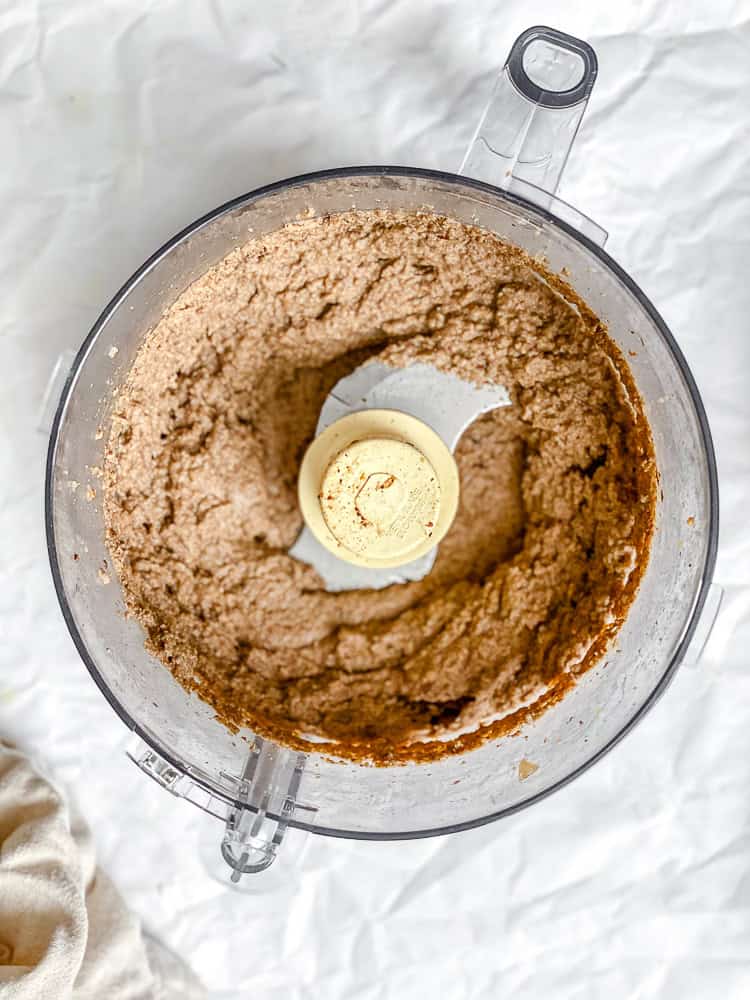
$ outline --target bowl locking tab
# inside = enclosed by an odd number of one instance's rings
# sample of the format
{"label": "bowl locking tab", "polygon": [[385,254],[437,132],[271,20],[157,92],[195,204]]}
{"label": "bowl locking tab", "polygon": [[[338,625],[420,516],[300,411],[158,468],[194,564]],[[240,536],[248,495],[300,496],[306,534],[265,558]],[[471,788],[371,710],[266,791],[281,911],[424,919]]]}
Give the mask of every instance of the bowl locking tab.
{"label": "bowl locking tab", "polygon": [[228,810],[224,836],[221,847],[222,856],[232,870],[231,881],[237,884],[243,874],[256,874],[268,868],[275,859],[297,805],[296,800],[305,764],[306,755],[276,745],[256,736],[237,787],[237,800]]}

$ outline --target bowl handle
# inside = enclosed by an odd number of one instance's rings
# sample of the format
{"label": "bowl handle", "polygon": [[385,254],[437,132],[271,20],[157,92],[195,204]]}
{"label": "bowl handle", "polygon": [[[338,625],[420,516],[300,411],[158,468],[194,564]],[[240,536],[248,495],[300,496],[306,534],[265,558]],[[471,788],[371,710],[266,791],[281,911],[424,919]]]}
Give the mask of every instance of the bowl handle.
{"label": "bowl handle", "polygon": [[488,182],[522,197],[568,222],[600,246],[606,241],[607,233],[582,214],[554,196],[564,169],[597,76],[598,66],[596,54],[588,43],[549,27],[537,26],[525,30],[514,42],[458,172]]}

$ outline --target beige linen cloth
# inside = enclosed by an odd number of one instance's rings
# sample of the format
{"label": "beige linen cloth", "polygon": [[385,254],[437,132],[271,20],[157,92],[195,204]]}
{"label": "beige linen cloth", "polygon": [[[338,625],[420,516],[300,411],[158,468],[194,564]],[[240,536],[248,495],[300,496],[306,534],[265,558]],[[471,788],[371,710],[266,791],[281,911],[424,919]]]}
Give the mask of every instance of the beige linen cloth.
{"label": "beige linen cloth", "polygon": [[186,967],[169,952],[142,936],[137,919],[130,914],[111,882],[95,867],[93,845],[85,825],[66,805],[60,794],[37,772],[24,755],[0,741],[0,1000],[173,1000],[197,1000],[206,994]]}

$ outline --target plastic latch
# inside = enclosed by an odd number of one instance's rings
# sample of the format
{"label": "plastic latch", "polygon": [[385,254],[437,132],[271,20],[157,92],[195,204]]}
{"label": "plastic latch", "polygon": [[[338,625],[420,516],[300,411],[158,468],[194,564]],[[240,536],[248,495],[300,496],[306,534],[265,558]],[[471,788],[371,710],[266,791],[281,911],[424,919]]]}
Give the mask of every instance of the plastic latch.
{"label": "plastic latch", "polygon": [[204,787],[196,782],[191,775],[176,768],[143,742],[138,736],[134,736],[126,751],[127,755],[145,773],[173,795],[187,800],[209,814],[224,821],[227,813],[227,805],[230,800],[229,793],[226,798],[215,796]]}
{"label": "plastic latch", "polygon": [[37,421],[37,430],[46,436],[50,434],[57,409],[64,387],[71,372],[76,352],[70,349],[60,353],[56,360],[44,391]]}
{"label": "plastic latch", "polygon": [[174,794],[180,794],[179,787],[185,776],[152,750],[145,750],[142,754],[134,755],[128,750],[128,754],[138,765],[141,769],[165,788]]}
{"label": "plastic latch", "polygon": [[286,749],[256,737],[237,786],[235,804],[228,810],[224,838],[221,846],[222,856],[232,870],[231,881],[237,883],[242,875],[262,872],[272,864],[282,843],[289,824],[297,809],[302,808],[311,816],[315,811],[300,806],[297,797],[306,759],[304,754]]}
{"label": "plastic latch", "polygon": [[695,630],[682,661],[684,665],[693,667],[699,665],[702,660],[720,610],[724,596],[724,589],[719,584],[711,584]]}

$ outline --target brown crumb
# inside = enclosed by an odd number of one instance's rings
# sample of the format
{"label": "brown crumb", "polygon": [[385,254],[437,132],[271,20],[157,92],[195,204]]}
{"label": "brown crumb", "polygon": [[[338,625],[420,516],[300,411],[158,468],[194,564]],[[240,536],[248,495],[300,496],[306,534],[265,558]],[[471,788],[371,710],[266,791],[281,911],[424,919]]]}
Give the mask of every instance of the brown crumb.
{"label": "brown crumb", "polygon": [[518,766],[518,776],[521,781],[525,780],[539,770],[539,765],[536,764],[524,758],[520,762]]}

